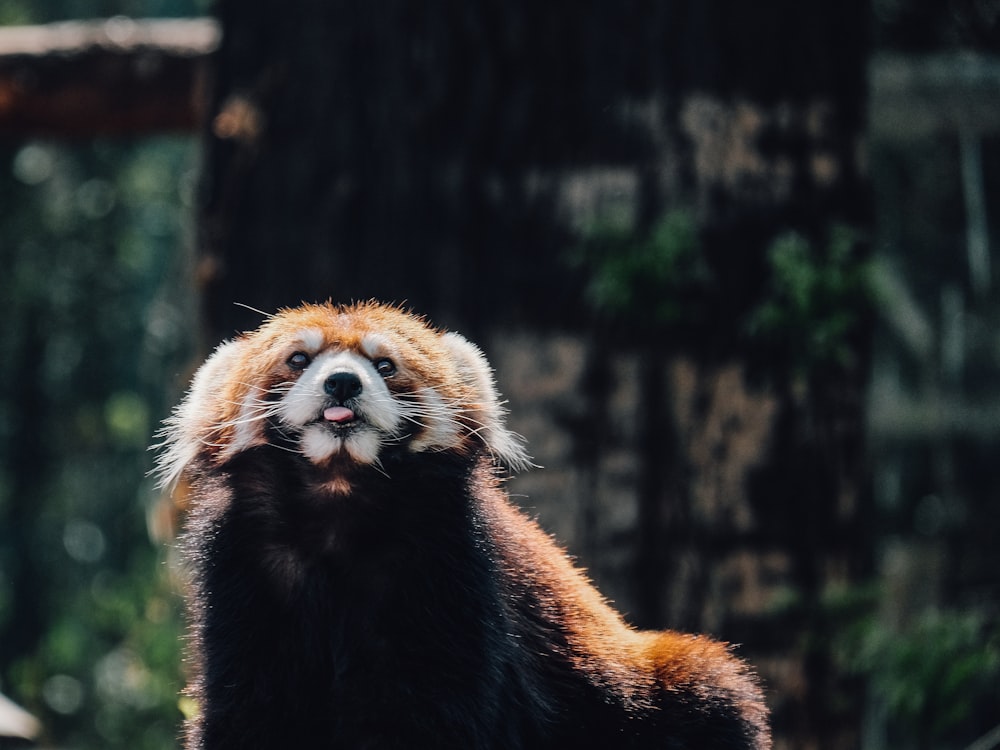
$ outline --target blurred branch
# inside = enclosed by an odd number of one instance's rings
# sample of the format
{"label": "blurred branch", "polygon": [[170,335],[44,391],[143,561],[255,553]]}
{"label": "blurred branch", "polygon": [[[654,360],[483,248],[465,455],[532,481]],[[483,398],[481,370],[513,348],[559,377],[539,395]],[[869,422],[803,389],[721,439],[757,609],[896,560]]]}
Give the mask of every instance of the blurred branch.
{"label": "blurred branch", "polygon": [[212,19],[174,19],[136,20],[120,17],[105,20],[57,23],[51,25],[0,28],[0,137],[44,136],[86,138],[101,135],[139,135],[157,132],[195,130],[201,120],[209,55],[219,46],[220,29]]}
{"label": "blurred branch", "polygon": [[965,750],[993,750],[1000,745],[1000,724],[968,746]]}
{"label": "blurred branch", "polygon": [[920,136],[944,130],[962,130],[970,134],[1000,132],[1000,57],[967,52],[959,54],[917,57],[885,54],[875,56],[869,66],[870,96],[869,125],[874,137],[891,137]]}
{"label": "blurred branch", "polygon": [[966,219],[966,245],[971,285],[978,299],[983,300],[988,294],[991,281],[987,200],[985,192],[980,136],[966,128],[962,128],[959,133],[959,150]]}
{"label": "blurred branch", "polygon": [[962,54],[919,57],[883,54],[874,56],[869,66],[868,77],[871,89],[869,93],[869,125],[872,135],[879,137],[919,136],[943,130],[963,130],[969,133],[994,133],[1000,130],[1000,57],[967,52]]}
{"label": "blurred branch", "polygon": [[1000,401],[981,402],[935,391],[912,395],[901,392],[897,384],[877,378],[872,384],[868,417],[870,434],[877,439],[921,439],[929,437],[953,438],[959,436],[971,437],[982,440],[992,440],[1000,436]]}
{"label": "blurred branch", "polygon": [[888,327],[905,346],[907,351],[919,358],[920,362],[929,362],[935,351],[935,338],[932,323],[921,307],[915,295],[908,285],[904,276],[895,265],[882,258],[872,264],[872,282],[878,302],[878,307]]}

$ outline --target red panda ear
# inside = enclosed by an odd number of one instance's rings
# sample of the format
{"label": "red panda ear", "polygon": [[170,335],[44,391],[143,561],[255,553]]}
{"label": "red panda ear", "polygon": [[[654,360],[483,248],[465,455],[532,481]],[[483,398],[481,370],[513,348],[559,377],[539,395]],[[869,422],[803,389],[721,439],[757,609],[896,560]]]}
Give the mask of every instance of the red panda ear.
{"label": "red panda ear", "polygon": [[234,410],[238,408],[236,394],[232,393],[232,384],[240,381],[240,374],[245,348],[250,344],[243,338],[222,343],[198,369],[184,398],[165,422],[161,432],[162,442],[154,447],[160,451],[153,471],[159,487],[170,489],[178,482],[190,465],[202,451],[218,451],[225,426],[232,422]]}
{"label": "red panda ear", "polygon": [[481,350],[458,333],[450,332],[442,335],[442,339],[466,386],[473,394],[469,406],[476,429],[475,434],[483,441],[493,457],[513,471],[523,470],[532,466],[520,436],[508,430],[505,423],[506,411],[503,407],[496,388],[492,369]]}

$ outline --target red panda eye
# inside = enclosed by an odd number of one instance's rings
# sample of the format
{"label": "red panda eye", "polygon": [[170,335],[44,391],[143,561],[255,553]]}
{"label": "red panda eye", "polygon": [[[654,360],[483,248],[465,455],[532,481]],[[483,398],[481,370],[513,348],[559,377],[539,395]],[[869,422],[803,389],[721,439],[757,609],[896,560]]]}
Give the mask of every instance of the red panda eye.
{"label": "red panda eye", "polygon": [[389,358],[381,358],[374,361],[374,366],[379,375],[384,378],[395,374],[396,370],[395,364]]}
{"label": "red panda eye", "polygon": [[304,370],[310,363],[311,359],[305,352],[295,352],[286,361],[289,367],[294,370]]}

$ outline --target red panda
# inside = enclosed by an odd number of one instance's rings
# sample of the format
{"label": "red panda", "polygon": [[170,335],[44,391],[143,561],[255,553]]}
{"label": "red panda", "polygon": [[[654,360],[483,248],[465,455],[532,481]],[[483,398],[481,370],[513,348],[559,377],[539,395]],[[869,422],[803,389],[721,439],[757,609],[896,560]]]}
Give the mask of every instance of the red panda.
{"label": "red panda", "polygon": [[182,480],[191,493],[184,545],[191,570],[190,614],[194,673],[188,690],[201,709],[186,730],[187,750],[310,748],[675,748],[770,748],[767,712],[756,678],[727,646],[706,637],[634,630],[612,609],[554,541],[509,501],[500,478],[501,468],[520,469],[530,464],[519,438],[509,433],[490,367],[479,349],[460,335],[438,330],[401,308],[372,302],[340,306],[329,303],[282,310],[253,331],[219,346],[196,374],[185,398],[166,422],[157,470],[166,487]]}

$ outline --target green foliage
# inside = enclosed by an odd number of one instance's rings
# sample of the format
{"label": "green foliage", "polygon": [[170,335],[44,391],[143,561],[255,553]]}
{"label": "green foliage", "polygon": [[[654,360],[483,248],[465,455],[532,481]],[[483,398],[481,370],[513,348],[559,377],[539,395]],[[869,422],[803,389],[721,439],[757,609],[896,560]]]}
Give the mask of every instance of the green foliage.
{"label": "green foliage", "polygon": [[776,237],[767,251],[769,286],[761,301],[748,315],[747,330],[751,337],[789,351],[797,365],[804,370],[830,365],[847,366],[854,362],[854,354],[851,336],[868,312],[872,295],[868,264],[857,258],[857,237],[853,229],[835,224],[829,231],[826,248],[820,250],[800,233],[788,232]]}
{"label": "green foliage", "polygon": [[[676,210],[668,214],[645,235],[622,225],[600,224],[585,235],[572,260],[587,270],[589,278],[586,292],[596,312],[639,329],[684,331],[689,338],[724,330],[729,340],[782,353],[797,369],[807,371],[831,365],[847,366],[853,363],[854,351],[851,337],[869,311],[871,297],[868,263],[858,258],[858,236],[847,226],[835,225],[828,230],[825,245],[821,247],[795,231],[778,234],[764,253],[762,281],[746,307],[735,309],[706,258],[701,245],[697,223],[689,211]],[[744,283],[756,283],[751,276]]]}
{"label": "green foliage", "polygon": [[176,378],[188,360],[193,310],[191,292],[178,285],[184,270],[184,237],[195,169],[193,140],[160,139],[131,144],[97,143],[75,147],[45,142],[23,143],[0,153],[0,280],[5,319],[0,331],[0,680],[5,691],[43,719],[46,744],[62,747],[165,750],[176,745],[181,659],[180,610],[163,550],[151,544],[146,528],[147,506],[154,496],[147,480],[150,436],[180,386]]}
{"label": "green foliage", "polygon": [[710,282],[709,270],[702,260],[697,226],[689,211],[678,210],[667,214],[647,235],[638,235],[629,227],[607,223],[598,225],[585,236],[572,260],[588,269],[590,276],[586,292],[594,308],[604,314],[645,327],[684,323],[701,314],[695,298]]}
{"label": "green foliage", "polygon": [[1000,696],[1000,632],[989,627],[985,619],[977,612],[949,610],[929,610],[900,632],[890,630],[873,617],[861,620],[844,632],[840,642],[841,659],[847,668],[868,678],[875,699],[884,705],[889,717],[900,728],[925,741],[941,738],[950,731],[961,727],[979,705],[995,705]]}
{"label": "green foliage", "polygon": [[176,597],[165,578],[157,573],[159,559],[151,550],[138,547],[132,556],[127,571],[100,569],[87,587],[63,595],[49,627],[35,652],[13,663],[9,671],[18,695],[42,715],[48,733],[58,738],[60,746],[142,748],[153,750],[173,747],[180,720],[177,706],[181,633]]}
{"label": "green foliage", "polygon": [[18,2],[11,0],[0,4],[0,26],[21,25],[31,23],[32,16],[28,2]]}

